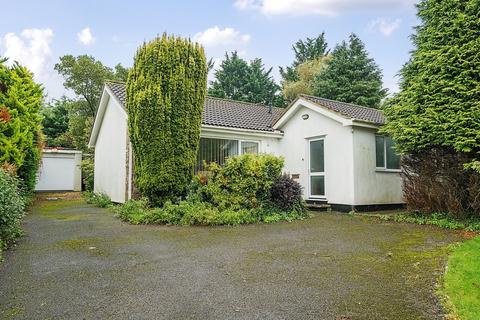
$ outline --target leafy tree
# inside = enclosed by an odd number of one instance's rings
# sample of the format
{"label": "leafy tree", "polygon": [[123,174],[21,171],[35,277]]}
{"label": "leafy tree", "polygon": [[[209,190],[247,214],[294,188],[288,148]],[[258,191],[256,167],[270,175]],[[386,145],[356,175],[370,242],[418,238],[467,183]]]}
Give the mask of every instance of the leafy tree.
{"label": "leafy tree", "polygon": [[60,99],[51,101],[51,102],[43,106],[41,110],[43,132],[45,136],[47,145],[50,146],[65,146],[66,143],[63,138],[69,127],[69,114],[68,109],[69,99],[64,96]]}
{"label": "leafy tree", "polygon": [[465,161],[480,173],[480,43],[479,39],[480,21],[480,2],[475,0],[457,1],[423,0],[417,5],[418,13],[421,23],[416,29],[416,34],[412,36],[414,47],[410,60],[401,70],[400,92],[391,100],[384,111],[388,121],[383,131],[392,136],[397,143],[397,148],[401,153],[414,154],[436,148],[452,149],[457,152],[468,154],[470,159]]}
{"label": "leafy tree", "polygon": [[[118,63],[113,70],[91,56],[83,55],[76,57],[70,55],[66,55],[60,58],[60,62],[55,65],[55,69],[63,76],[65,80],[64,85],[67,89],[71,89],[77,95],[77,99],[73,100],[66,100],[62,102],[68,112],[68,130],[55,141],[55,144],[64,147],[74,147],[80,150],[88,150],[87,146],[90,133],[105,81],[110,80],[126,81],[129,70]],[[50,130],[48,126],[44,124],[44,132]],[[47,139],[48,143],[53,141]]]}
{"label": "leafy tree", "polygon": [[325,56],[317,59],[309,60],[298,65],[294,69],[297,75],[297,80],[293,81],[287,80],[283,81],[282,86],[282,91],[283,95],[287,101],[291,102],[297,98],[299,94],[306,94],[313,95],[314,93],[313,85],[314,85],[315,78],[319,73],[323,71],[330,58],[329,56]]}
{"label": "leafy tree", "polygon": [[299,77],[296,67],[309,61],[314,60],[321,59],[329,54],[328,44],[325,38],[325,32],[323,32],[314,38],[306,38],[306,40],[298,40],[292,47],[295,54],[295,59],[291,66],[287,66],[285,69],[280,66],[280,73],[283,79],[283,81],[287,81],[291,82],[299,80],[298,75]]}
{"label": "leafy tree", "polygon": [[129,74],[127,82],[127,106],[129,130],[135,161],[135,183],[141,193],[149,198],[152,203],[160,204],[168,200],[176,200],[186,193],[187,185],[191,182],[199,143],[201,119],[206,92],[207,70],[206,58],[202,47],[188,40],[163,34],[152,41],[144,44],[139,48],[135,56],[134,65]]}
{"label": "leafy tree", "polygon": [[388,90],[382,88],[382,76],[380,68],[368,54],[363,43],[355,34],[351,34],[348,43],[344,41],[335,47],[331,55],[331,59],[324,70],[316,76],[314,87],[314,93],[316,96],[364,106],[378,108],[381,101],[386,95]]}
{"label": "leafy tree", "polygon": [[279,106],[284,104],[281,97],[277,94],[279,87],[272,78],[271,74],[272,68],[266,70],[261,59],[258,58],[253,60],[249,63],[239,57],[237,52],[235,51],[230,55],[227,53],[218,70],[215,71],[215,80],[211,82],[211,86],[208,90],[208,94],[215,97],[233,99],[233,100]]}
{"label": "leafy tree", "polygon": [[64,84],[65,88],[73,90],[74,93],[86,102],[85,106],[90,115],[94,118],[96,111],[103,88],[105,80],[126,80],[127,69],[119,64],[115,65],[115,72],[110,68],[104,65],[91,56],[83,55],[76,57],[70,55],[60,56],[60,62],[55,65],[55,69],[59,74],[63,76],[65,80]]}
{"label": "leafy tree", "polygon": [[42,87],[34,82],[32,75],[27,69],[15,63],[10,67],[6,66],[6,58],[0,61],[0,166],[14,166],[17,170],[18,176],[22,179],[27,192],[33,192],[40,158],[40,153],[39,149],[41,144],[40,126],[41,120],[39,113],[40,108],[42,104],[43,94]]}

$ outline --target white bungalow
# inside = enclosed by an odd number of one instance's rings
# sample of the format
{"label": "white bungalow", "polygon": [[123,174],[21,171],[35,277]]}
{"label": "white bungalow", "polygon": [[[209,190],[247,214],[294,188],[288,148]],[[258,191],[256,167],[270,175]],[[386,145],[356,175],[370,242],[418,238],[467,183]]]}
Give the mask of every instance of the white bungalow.
{"label": "white bungalow", "polygon": [[[380,110],[310,96],[302,95],[286,109],[270,108],[266,106],[210,97],[206,98],[202,121],[198,163],[215,161],[222,164],[227,157],[245,153],[271,153],[285,158],[284,171],[289,174],[304,187],[304,199],[331,204],[334,209],[347,210],[401,205],[403,201],[399,158],[392,149],[392,140],[376,133],[385,120]],[[127,114],[125,110],[125,84],[106,82],[89,143],[89,147],[95,147],[95,168],[94,191],[108,194],[114,202],[123,203],[132,196],[132,153],[127,130]]]}

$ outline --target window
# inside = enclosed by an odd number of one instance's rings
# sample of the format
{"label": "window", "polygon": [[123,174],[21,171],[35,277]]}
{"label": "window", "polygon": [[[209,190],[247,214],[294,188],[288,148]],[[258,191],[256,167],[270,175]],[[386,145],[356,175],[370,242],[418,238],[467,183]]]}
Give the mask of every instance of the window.
{"label": "window", "polygon": [[258,144],[257,142],[243,141],[241,143],[241,154],[257,154],[258,152]]}
{"label": "window", "polygon": [[259,142],[235,140],[231,139],[209,138],[201,137],[200,140],[199,150],[197,156],[197,163],[195,168],[195,172],[204,170],[203,162],[210,163],[215,162],[222,166],[225,162],[227,158],[241,154],[251,153],[258,154]]}
{"label": "window", "polygon": [[393,140],[389,137],[380,136],[376,136],[375,139],[376,139],[375,143],[376,147],[376,167],[379,169],[396,170],[400,169],[400,156],[396,154],[394,148],[394,144]]}

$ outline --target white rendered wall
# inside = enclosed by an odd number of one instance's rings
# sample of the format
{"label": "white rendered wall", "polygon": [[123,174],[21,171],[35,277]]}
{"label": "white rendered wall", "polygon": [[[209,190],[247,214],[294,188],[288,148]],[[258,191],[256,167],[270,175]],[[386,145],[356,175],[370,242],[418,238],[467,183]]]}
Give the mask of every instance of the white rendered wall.
{"label": "white rendered wall", "polygon": [[[285,171],[291,174],[299,174],[299,182],[304,189],[304,197],[308,199],[309,191],[309,176],[308,172],[309,166],[308,151],[309,145],[308,143],[310,138],[324,137],[325,169],[325,196],[329,203],[338,204],[353,204],[354,199],[353,180],[353,141],[352,128],[343,126],[341,123],[302,106],[281,129],[284,133],[284,137],[279,142],[277,152],[285,158]],[[308,115],[308,119],[303,121],[302,117],[304,114]]]}
{"label": "white rendered wall", "polygon": [[399,204],[404,203],[402,187],[402,180],[399,172],[376,170],[375,147],[375,136],[376,130],[372,129],[354,127],[354,158],[355,178],[354,182],[355,186],[355,205],[386,204]]}
{"label": "white rendered wall", "polygon": [[94,192],[107,194],[113,202],[122,203],[126,201],[126,174],[127,166],[126,157],[127,151],[126,147],[127,143],[127,117],[124,111],[115,100],[110,98],[107,105],[95,146]]}
{"label": "white rendered wall", "polygon": [[38,180],[35,189],[37,191],[81,191],[81,165],[82,155],[80,151],[47,151],[42,153],[42,159],[40,169],[39,167]]}

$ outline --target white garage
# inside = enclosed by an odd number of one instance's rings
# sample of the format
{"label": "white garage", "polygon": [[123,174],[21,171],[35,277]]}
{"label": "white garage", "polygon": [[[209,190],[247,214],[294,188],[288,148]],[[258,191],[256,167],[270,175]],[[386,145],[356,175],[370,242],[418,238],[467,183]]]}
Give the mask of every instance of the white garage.
{"label": "white garage", "polygon": [[67,150],[47,149],[42,152],[42,161],[38,175],[38,179],[36,187],[36,191],[81,191],[81,170],[82,152],[75,150]]}

